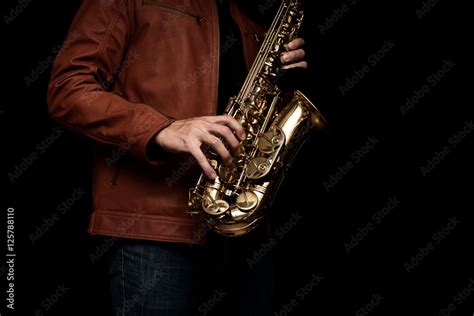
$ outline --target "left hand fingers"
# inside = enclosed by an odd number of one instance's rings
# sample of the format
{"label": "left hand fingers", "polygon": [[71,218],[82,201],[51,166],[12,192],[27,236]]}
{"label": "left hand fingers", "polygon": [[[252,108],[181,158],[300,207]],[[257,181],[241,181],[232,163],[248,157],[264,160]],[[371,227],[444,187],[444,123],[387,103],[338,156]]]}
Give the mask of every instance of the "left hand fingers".
{"label": "left hand fingers", "polygon": [[286,45],[287,50],[290,51],[298,49],[304,46],[305,42],[302,38],[297,38],[293,40]]}
{"label": "left hand fingers", "polygon": [[286,45],[285,45],[287,52],[281,54],[281,61],[283,65],[284,63],[283,69],[298,68],[307,68],[308,65],[306,61],[301,61],[305,56],[305,52],[302,48],[306,42],[301,38],[296,38],[290,42]]}
{"label": "left hand fingers", "polygon": [[300,61],[302,62],[295,63],[288,65],[283,66],[283,69],[300,68],[307,69],[308,65],[309,64],[305,61]]}
{"label": "left hand fingers", "polygon": [[281,54],[281,61],[282,63],[287,65],[296,62],[301,61],[305,56],[305,51],[302,49],[299,49],[291,51]]}

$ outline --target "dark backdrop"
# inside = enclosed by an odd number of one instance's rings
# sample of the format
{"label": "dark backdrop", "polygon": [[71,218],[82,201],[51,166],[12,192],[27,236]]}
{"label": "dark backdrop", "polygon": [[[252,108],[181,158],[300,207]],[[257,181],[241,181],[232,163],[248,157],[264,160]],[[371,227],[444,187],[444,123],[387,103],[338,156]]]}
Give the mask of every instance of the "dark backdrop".
{"label": "dark backdrop", "polygon": [[[394,1],[348,0],[344,1],[305,1],[306,16],[302,34],[306,41],[310,70],[289,74],[282,85],[299,87],[317,104],[329,123],[329,128],[306,143],[288,175],[275,204],[275,220],[281,237],[273,247],[276,267],[276,315],[472,315],[474,292],[472,246],[474,231],[469,215],[472,211],[473,135],[467,84],[459,79],[466,66],[458,54],[463,38],[462,9],[444,1],[428,0],[402,5]],[[13,206],[16,218],[15,314],[5,308],[6,271],[5,256],[0,263],[2,283],[1,309],[8,315],[72,315],[108,315],[105,260],[99,248],[107,252],[107,244],[102,239],[89,237],[86,232],[90,207],[90,158],[88,141],[67,132],[57,133],[57,125],[48,118],[45,99],[51,63],[78,7],[79,1],[32,1],[8,1],[2,11],[5,20],[18,5],[23,8],[13,20],[3,21],[3,89],[0,113],[2,145],[2,182],[6,187],[1,191],[2,229],[6,228],[6,209]],[[278,1],[245,1],[253,16],[268,22]],[[8,176],[21,164],[27,167],[12,179]],[[292,223],[289,218],[297,212],[302,219]],[[264,246],[255,244],[256,251]]]}

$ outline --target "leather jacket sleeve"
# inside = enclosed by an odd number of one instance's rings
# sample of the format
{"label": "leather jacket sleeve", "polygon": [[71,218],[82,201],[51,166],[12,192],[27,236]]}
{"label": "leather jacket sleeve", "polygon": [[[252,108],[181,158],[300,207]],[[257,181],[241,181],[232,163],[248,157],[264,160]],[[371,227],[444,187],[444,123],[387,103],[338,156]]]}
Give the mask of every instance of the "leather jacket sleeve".
{"label": "leather jacket sleeve", "polygon": [[52,118],[65,128],[103,144],[127,147],[130,153],[152,164],[158,163],[147,156],[148,144],[159,131],[171,124],[172,120],[159,113],[156,109],[142,103],[133,103],[113,92],[112,83],[117,71],[127,55],[127,47],[133,25],[134,0],[84,0],[71,26],[69,33],[60,52],[54,61],[48,92],[48,109]]}

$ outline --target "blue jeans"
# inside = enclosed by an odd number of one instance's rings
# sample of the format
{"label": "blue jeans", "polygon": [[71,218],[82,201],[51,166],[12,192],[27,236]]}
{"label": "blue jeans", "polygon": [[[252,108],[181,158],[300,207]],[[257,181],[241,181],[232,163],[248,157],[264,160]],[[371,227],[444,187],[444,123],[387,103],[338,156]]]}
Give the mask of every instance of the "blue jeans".
{"label": "blue jeans", "polygon": [[119,240],[112,251],[110,259],[110,278],[113,312],[113,316],[184,315],[233,315],[246,316],[255,315],[264,316],[272,314],[273,279],[273,270],[271,254],[259,257],[257,262],[249,261],[264,242],[259,234],[233,239],[216,236],[210,236],[205,247],[182,244],[124,239]]}

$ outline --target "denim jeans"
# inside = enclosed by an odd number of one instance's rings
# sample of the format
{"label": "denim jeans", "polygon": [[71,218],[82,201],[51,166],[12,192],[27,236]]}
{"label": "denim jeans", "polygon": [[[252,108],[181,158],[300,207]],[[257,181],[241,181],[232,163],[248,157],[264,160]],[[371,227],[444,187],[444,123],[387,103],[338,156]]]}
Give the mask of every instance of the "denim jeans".
{"label": "denim jeans", "polygon": [[272,314],[273,272],[271,252],[264,252],[265,256],[255,255],[262,247],[265,241],[261,233],[253,233],[248,236],[236,238],[226,238],[211,234],[205,246],[192,246],[183,244],[124,239],[119,240],[112,251],[110,259],[110,278],[113,312],[113,316],[184,315],[233,315],[246,316],[255,315],[264,316]]}

